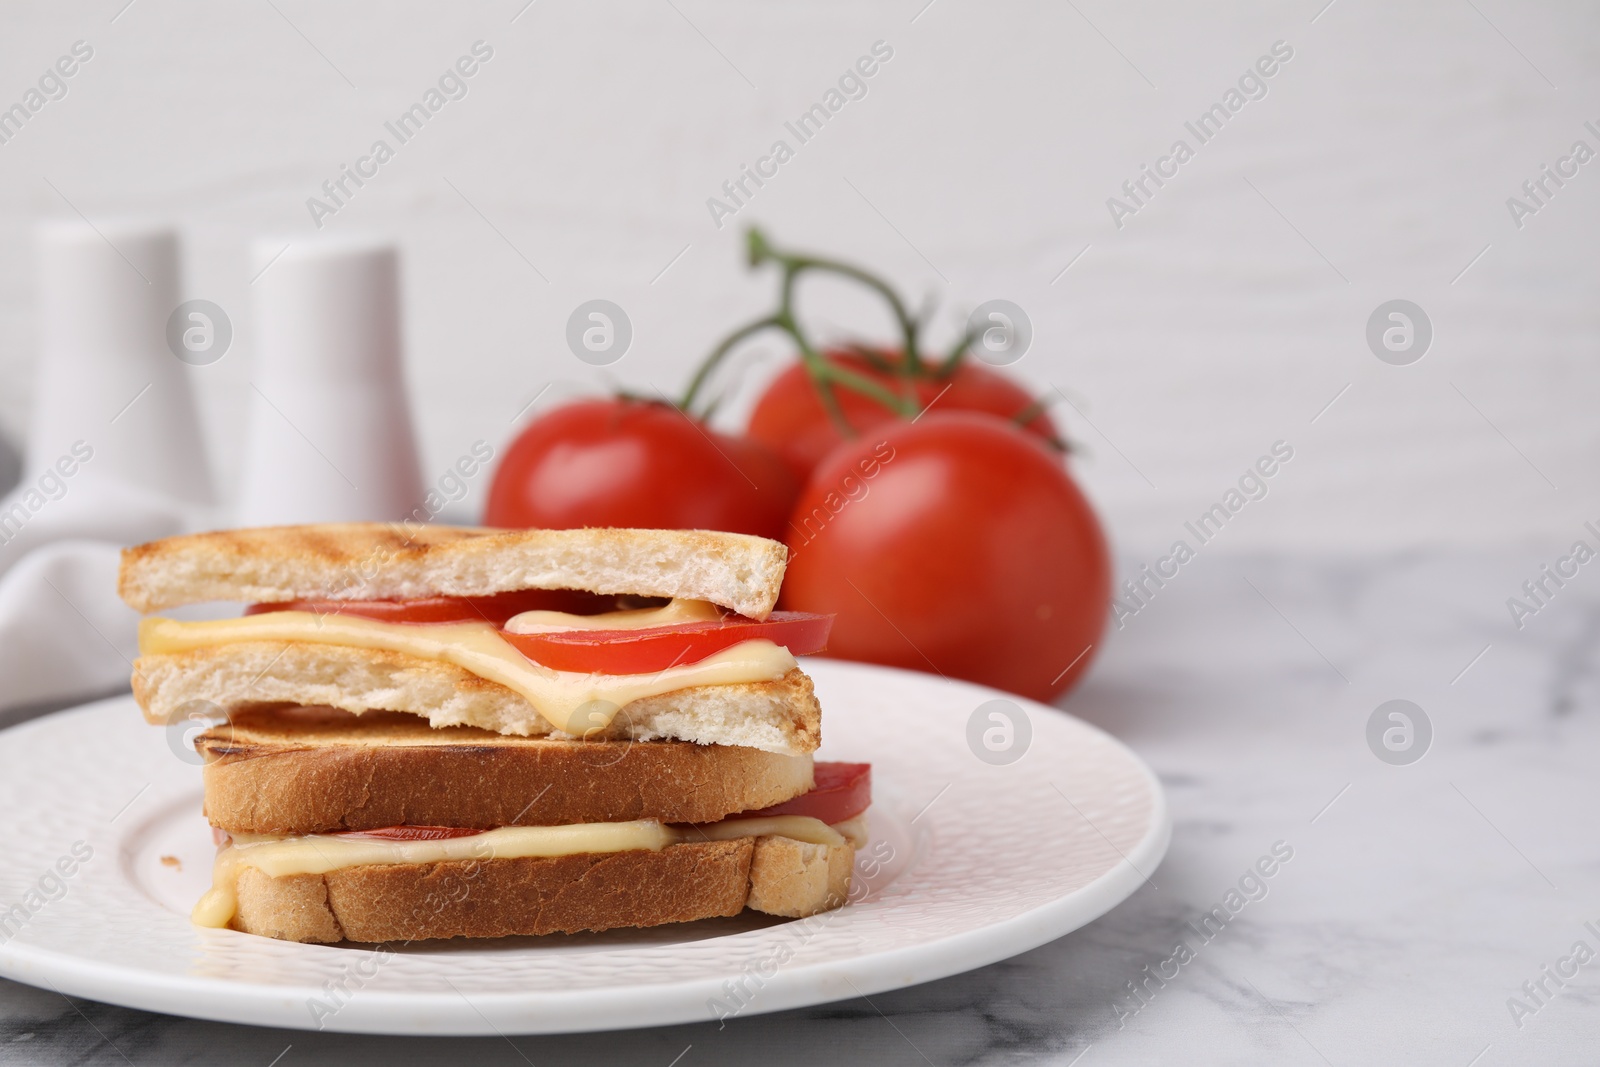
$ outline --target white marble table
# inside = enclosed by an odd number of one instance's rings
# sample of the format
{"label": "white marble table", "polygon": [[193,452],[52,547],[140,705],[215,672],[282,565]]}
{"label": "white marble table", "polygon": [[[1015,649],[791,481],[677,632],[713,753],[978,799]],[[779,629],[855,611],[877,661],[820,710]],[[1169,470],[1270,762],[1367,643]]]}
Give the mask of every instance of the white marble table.
{"label": "white marble table", "polygon": [[[1600,576],[1581,573],[1518,633],[1504,603],[1546,560],[1537,549],[1488,555],[1345,559],[1210,555],[1196,561],[1120,634],[1067,708],[1121,736],[1156,767],[1171,795],[1176,825],[1169,858],[1133,899],[1089,927],[1010,961],[917,988],[813,1009],[711,1025],[553,1038],[427,1039],[360,1037],[247,1028],[148,1015],[0,982],[0,1063],[338,1065],[434,1063],[769,1064],[1177,1063],[1552,1065],[1600,1062],[1600,958],[1558,987],[1544,975],[1581,940],[1600,950],[1600,867],[1593,818],[1600,803],[1600,662]],[[1409,766],[1388,766],[1367,748],[1366,721],[1378,704],[1397,697],[1417,702],[1436,731],[1427,757]],[[1276,843],[1293,857],[1247,889],[1255,896],[1207,943],[1191,931]],[[1148,968],[1171,975],[1135,1013],[1127,986]],[[1542,979],[1553,996],[1537,1005],[1520,987]],[[1514,1019],[1506,1001],[1516,995],[1533,1010]],[[1168,964],[1180,937],[1194,958]]]}

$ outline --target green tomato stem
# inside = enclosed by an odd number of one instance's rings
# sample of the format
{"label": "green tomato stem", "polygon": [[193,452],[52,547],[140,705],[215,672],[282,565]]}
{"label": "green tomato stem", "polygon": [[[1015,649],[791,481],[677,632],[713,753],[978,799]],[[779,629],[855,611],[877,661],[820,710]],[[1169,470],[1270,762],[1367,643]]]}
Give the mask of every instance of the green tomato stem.
{"label": "green tomato stem", "polygon": [[945,356],[936,366],[935,377],[946,378],[955,372],[966,356],[975,337],[970,326],[964,329],[961,336]]}
{"label": "green tomato stem", "polygon": [[[710,379],[736,345],[765,329],[778,329],[789,335],[799,349],[800,357],[831,419],[846,437],[856,437],[839,404],[835,386],[842,386],[876,401],[902,417],[913,417],[918,413],[917,380],[929,375],[919,354],[920,324],[888,282],[861,268],[829,258],[776,250],[758,228],[747,231],[746,244],[748,264],[754,269],[770,262],[778,266],[781,274],[779,308],[774,313],[738,328],[716,346],[696,371],[679,406],[689,413]],[[805,272],[830,273],[864,285],[882,297],[888,305],[901,335],[902,357],[897,365],[857,347],[874,369],[898,373],[900,388],[897,393],[864,375],[825,359],[801,328],[794,313],[796,283]],[[940,374],[948,376],[965,352],[969,339],[965,337],[958,349],[938,365]]]}
{"label": "green tomato stem", "polygon": [[[1046,396],[1034,401],[1011,417],[1011,421],[1020,428],[1024,428],[1045,413],[1054,401]],[[1074,451],[1070,443],[1053,432],[1043,436],[1044,440],[1056,450],[1063,453],[1069,453]]]}
{"label": "green tomato stem", "polygon": [[698,395],[712,374],[730,352],[742,341],[766,329],[780,327],[778,316],[769,316],[739,328],[723,339],[696,371],[679,405],[682,410],[693,413],[693,405]]}

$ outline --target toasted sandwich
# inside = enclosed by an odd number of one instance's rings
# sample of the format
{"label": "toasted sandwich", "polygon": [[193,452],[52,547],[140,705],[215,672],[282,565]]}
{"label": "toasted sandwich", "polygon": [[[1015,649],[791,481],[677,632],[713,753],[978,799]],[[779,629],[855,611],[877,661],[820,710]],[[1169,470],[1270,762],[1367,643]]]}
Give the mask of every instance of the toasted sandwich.
{"label": "toasted sandwich", "polygon": [[214,887],[194,910],[196,922],[296,941],[383,941],[534,934],[656,925],[755,910],[796,917],[836,907],[846,900],[854,849],[863,843],[871,780],[866,765],[814,764],[821,710],[796,656],[822,650],[830,619],[773,611],[786,559],[782,544],[737,534],[651,530],[499,531],[344,524],[229,531],[166,539],[125,551],[118,589],[129,604],[144,612],[221,599],[248,603],[242,617],[199,622],[145,618],[132,686],[149,721],[170,724],[202,711],[227,718],[195,741],[204,761],[205,810],[220,843]]}

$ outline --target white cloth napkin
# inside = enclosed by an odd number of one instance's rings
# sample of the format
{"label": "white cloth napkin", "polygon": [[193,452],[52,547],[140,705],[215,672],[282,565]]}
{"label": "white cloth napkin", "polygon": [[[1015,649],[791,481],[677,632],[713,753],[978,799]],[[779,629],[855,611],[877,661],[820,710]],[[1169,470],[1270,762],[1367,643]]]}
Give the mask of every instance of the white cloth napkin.
{"label": "white cloth napkin", "polygon": [[213,525],[213,509],[165,497],[117,480],[70,481],[63,493],[53,481],[41,486],[38,478],[27,478],[0,501],[0,726],[8,725],[36,711],[103,696],[129,686],[139,615],[124,604],[115,593],[120,550],[125,546]]}

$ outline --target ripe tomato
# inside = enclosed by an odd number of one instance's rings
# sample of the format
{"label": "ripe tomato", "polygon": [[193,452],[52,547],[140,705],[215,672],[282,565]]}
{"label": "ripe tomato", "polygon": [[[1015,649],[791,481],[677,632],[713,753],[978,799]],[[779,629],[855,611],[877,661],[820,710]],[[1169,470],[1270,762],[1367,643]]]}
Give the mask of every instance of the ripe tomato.
{"label": "ripe tomato", "polygon": [[[747,433],[779,453],[803,481],[826,454],[845,440],[819,399],[818,389],[802,364],[796,363],[777,377],[765,391],[752,412]],[[1035,399],[1017,382],[985,366],[966,359],[948,377],[920,376],[914,380],[919,409],[935,404],[933,411],[982,411],[1009,419],[1033,405]],[[859,432],[901,417],[877,401],[840,385],[834,391],[848,423]],[[869,377],[894,392],[903,388],[900,376],[874,367],[866,358],[854,352],[831,350],[823,358]],[[1056,428],[1043,410],[1026,424],[1026,428],[1046,440],[1056,439]],[[893,365],[902,358],[899,353],[884,353],[882,357]]]}
{"label": "ripe tomato", "polygon": [[382,622],[435,624],[468,621],[487,621],[500,625],[513,616],[527,611],[552,610],[583,614],[604,610],[607,599],[578,591],[562,590],[520,590],[494,595],[475,597],[432,597],[413,600],[350,600],[310,599],[284,602],[252,604],[244,612],[249,615],[280,611],[304,611],[319,614],[341,614],[366,618]]}
{"label": "ripe tomato", "polygon": [[819,466],[797,505],[788,541],[791,557],[783,592],[784,607],[837,616],[828,651],[837,657],[939,672],[1048,701],[1066,690],[1086,668],[1105,624],[1110,594],[1108,551],[1098,522],[1058,455],[1037,438],[990,414],[938,412],[938,408],[914,422],[893,422],[835,450]]}
{"label": "ripe tomato", "polygon": [[627,630],[569,630],[538,633],[517,633],[501,630],[501,637],[531,660],[556,670],[591,673],[632,674],[660,671],[701,660],[745,640],[765,639],[786,647],[795,655],[815,654],[826,647],[831,617],[778,611],[762,622],[733,615],[722,620]]}
{"label": "ripe tomato", "polygon": [[334,835],[349,838],[354,837],[375,838],[405,842],[443,840],[475,835],[485,832],[481,829],[431,826],[398,825],[368,830],[340,832]]}
{"label": "ripe tomato", "polygon": [[741,817],[788,815],[810,816],[830,824],[842,822],[866,810],[871,804],[871,764],[819,761],[814,764],[814,788],[800,796],[767,808],[741,813]]}
{"label": "ripe tomato", "polygon": [[799,483],[780,458],[758,442],[713,431],[668,404],[620,398],[578,401],[558,408],[532,422],[510,446],[493,477],[484,521],[488,526],[549,528],[621,527],[722,530],[781,539]]}

